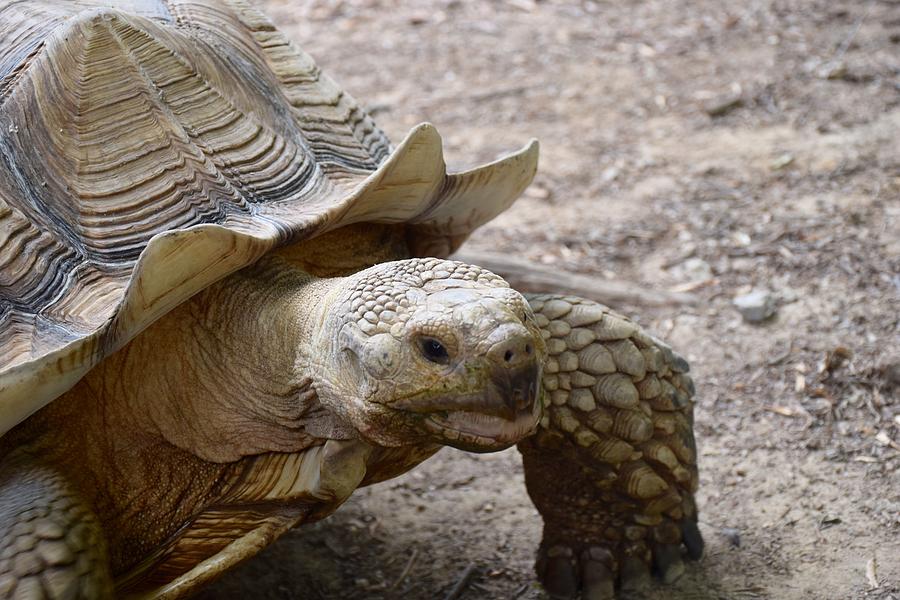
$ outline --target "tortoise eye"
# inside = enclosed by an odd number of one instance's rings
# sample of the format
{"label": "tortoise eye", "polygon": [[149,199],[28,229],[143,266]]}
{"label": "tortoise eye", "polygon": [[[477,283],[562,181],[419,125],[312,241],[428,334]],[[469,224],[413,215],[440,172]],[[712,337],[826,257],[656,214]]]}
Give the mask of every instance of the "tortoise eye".
{"label": "tortoise eye", "polygon": [[430,337],[424,337],[420,339],[419,343],[422,354],[428,361],[440,364],[447,364],[449,361],[449,355],[446,348],[441,342],[434,338]]}

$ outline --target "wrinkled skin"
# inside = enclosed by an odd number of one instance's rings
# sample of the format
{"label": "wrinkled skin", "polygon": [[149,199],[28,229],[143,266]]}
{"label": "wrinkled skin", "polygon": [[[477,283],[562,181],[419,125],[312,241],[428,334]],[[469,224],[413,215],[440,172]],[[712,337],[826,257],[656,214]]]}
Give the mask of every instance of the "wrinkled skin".
{"label": "wrinkled skin", "polygon": [[331,311],[320,347],[328,347],[327,360],[320,366],[325,375],[316,386],[320,400],[352,424],[366,439],[383,446],[401,446],[416,442],[435,442],[473,451],[491,451],[506,448],[534,430],[540,416],[540,402],[536,402],[545,348],[528,302],[499,277],[478,267],[434,259],[400,261],[383,264],[352,277]]}
{"label": "wrinkled skin", "polygon": [[[586,300],[548,296],[523,297],[498,276],[478,267],[433,258],[386,262],[346,277],[315,278],[282,257],[273,256],[212,286],[156,323],[121,351],[109,357],[72,390],[0,439],[0,596],[16,597],[40,588],[47,596],[102,597],[112,592],[186,594],[218,572],[192,575],[190,569],[206,557],[228,552],[229,543],[260,532],[268,542],[292,525],[322,518],[337,508],[356,487],[395,476],[447,445],[478,452],[499,450],[520,443],[529,492],[546,524],[537,563],[538,576],[554,597],[612,598],[617,587],[641,586],[652,568],[666,582],[683,573],[681,543],[694,558],[702,551],[692,494],[697,482],[691,419],[692,386],[683,361],[628,320]],[[222,569],[258,550],[255,545],[220,563]],[[160,587],[172,580],[184,582],[173,588]]]}

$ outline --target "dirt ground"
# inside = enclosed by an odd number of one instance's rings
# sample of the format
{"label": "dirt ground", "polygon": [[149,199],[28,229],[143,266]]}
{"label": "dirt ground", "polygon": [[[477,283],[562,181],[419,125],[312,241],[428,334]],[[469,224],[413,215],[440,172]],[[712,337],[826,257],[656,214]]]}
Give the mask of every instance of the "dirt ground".
{"label": "dirt ground", "polygon": [[[434,122],[445,137],[448,162],[457,168],[492,159],[537,137],[542,145],[541,168],[534,185],[509,212],[474,235],[469,248],[497,251],[596,277],[638,282],[650,288],[691,292],[698,302],[675,307],[618,306],[683,353],[691,361],[699,399],[696,430],[701,464],[699,503],[707,554],[673,587],[656,586],[631,599],[900,599],[900,95],[900,5],[897,1],[751,0],[734,4],[708,0],[567,1],[272,0],[261,3],[277,23],[368,109],[396,142],[418,121]],[[290,533],[206,593],[207,598],[444,598],[470,564],[476,572],[461,599],[546,599],[533,580],[532,562],[542,525],[525,492],[518,454],[474,455],[448,449],[404,477],[359,491],[332,519]],[[735,296],[756,289],[770,291],[777,304],[777,315],[762,324],[745,323],[731,302]]]}

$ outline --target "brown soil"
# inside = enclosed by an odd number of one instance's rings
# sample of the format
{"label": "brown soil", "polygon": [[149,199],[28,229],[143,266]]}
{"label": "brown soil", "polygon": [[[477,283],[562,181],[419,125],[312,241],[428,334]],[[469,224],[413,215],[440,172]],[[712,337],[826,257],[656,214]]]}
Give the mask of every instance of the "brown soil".
{"label": "brown soil", "polygon": [[[696,431],[701,455],[700,523],[709,550],[675,586],[649,589],[641,598],[900,599],[900,98],[900,4],[895,0],[752,0],[735,4],[706,0],[571,1],[269,0],[263,7],[328,73],[365,104],[396,142],[418,121],[433,121],[444,134],[449,163],[456,168],[484,161],[537,137],[542,143],[542,165],[535,183],[513,209],[473,237],[470,247],[500,251],[578,272],[636,281],[652,288],[690,291],[700,299],[696,305],[664,308],[618,306],[680,350],[691,361],[699,399]],[[360,491],[330,520],[292,532],[207,592],[208,598],[443,598],[469,564],[476,572],[461,598],[547,598],[533,581],[532,560],[542,525],[524,490],[520,461],[515,450],[487,456],[447,450],[406,476]],[[731,300],[752,288],[771,290],[778,302],[777,316],[760,326],[743,323]],[[866,568],[874,558],[876,588]],[[853,353],[839,364],[840,347]]]}

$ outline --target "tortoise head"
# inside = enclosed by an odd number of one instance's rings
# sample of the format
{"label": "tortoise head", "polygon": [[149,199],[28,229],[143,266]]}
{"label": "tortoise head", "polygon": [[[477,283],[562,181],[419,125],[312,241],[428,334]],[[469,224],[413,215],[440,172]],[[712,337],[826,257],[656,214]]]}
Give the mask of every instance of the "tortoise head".
{"label": "tortoise head", "polygon": [[381,264],[348,278],[329,312],[318,348],[327,349],[323,376],[316,385],[321,401],[349,421],[366,438],[378,444],[392,446],[433,441],[472,451],[491,451],[508,447],[532,432],[541,416],[540,380],[546,349],[529,304],[499,276],[475,266],[440,259],[412,259]]}

